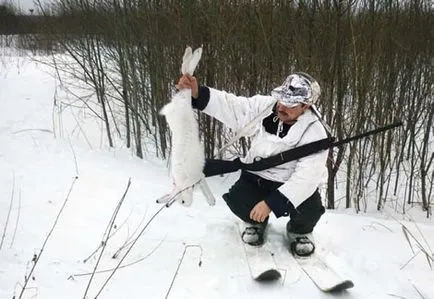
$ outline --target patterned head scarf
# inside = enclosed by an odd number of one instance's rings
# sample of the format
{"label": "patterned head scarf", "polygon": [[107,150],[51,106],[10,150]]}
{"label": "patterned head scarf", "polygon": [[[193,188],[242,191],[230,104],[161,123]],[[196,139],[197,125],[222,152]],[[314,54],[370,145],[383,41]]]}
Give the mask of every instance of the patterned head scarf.
{"label": "patterned head scarf", "polygon": [[274,98],[282,103],[288,107],[294,107],[300,104],[314,104],[319,97],[321,92],[320,87],[316,80],[309,75],[305,73],[298,72],[290,75],[285,80],[282,85],[274,89],[271,94]]}

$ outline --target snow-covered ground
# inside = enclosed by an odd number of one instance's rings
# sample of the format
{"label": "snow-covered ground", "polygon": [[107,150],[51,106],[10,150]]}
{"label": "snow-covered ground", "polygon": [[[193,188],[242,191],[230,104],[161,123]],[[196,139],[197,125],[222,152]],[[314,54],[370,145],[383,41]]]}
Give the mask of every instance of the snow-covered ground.
{"label": "snow-covered ground", "polygon": [[[34,255],[40,252],[48,235],[47,241],[22,298],[83,298],[93,271],[101,253],[100,245],[111,218],[125,191],[126,195],[115,222],[115,226],[99,263],[96,271],[115,268],[126,251],[122,250],[117,259],[111,258],[116,251],[134,238],[149,220],[161,207],[154,200],[169,191],[171,187],[165,161],[149,157],[141,161],[126,149],[111,149],[101,146],[101,130],[94,119],[83,112],[73,115],[71,109],[53,109],[53,99],[62,100],[66,95],[61,92],[47,67],[22,57],[3,57],[0,66],[0,230],[1,238],[0,261],[0,298],[18,298],[25,277],[33,266]],[[236,178],[236,173],[223,177],[209,178],[209,183],[218,200],[216,206],[210,208],[201,194],[197,191],[192,207],[186,208],[176,204],[161,211],[132,248],[122,265],[133,264],[118,270],[97,298],[358,298],[434,298],[434,273],[415,241],[411,240],[414,253],[403,233],[402,225],[406,226],[425,249],[434,248],[434,226],[429,223],[401,222],[399,215],[356,215],[350,211],[328,211],[318,224],[315,235],[319,245],[318,252],[340,273],[354,281],[355,287],[348,291],[334,295],[322,293],[292,261],[283,244],[283,233],[286,219],[271,219],[267,245],[285,274],[284,278],[274,284],[259,284],[250,278],[249,269],[239,237],[238,220],[230,213],[221,196]],[[86,297],[94,299],[111,272],[95,274]],[[51,230],[61,209],[65,205],[51,234]],[[128,180],[132,183],[127,191]]]}

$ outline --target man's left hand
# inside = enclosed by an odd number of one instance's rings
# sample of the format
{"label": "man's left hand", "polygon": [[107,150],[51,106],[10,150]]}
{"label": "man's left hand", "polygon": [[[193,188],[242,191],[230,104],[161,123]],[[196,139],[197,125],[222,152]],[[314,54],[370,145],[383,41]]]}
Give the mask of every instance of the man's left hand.
{"label": "man's left hand", "polygon": [[262,223],[268,217],[271,212],[271,210],[267,204],[264,200],[263,200],[258,203],[255,206],[251,211],[249,216],[254,221]]}

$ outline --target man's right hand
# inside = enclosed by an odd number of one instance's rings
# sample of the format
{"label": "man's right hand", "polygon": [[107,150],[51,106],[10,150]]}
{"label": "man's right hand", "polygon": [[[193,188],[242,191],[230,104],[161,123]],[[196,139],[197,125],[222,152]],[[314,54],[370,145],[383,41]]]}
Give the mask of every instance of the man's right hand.
{"label": "man's right hand", "polygon": [[176,86],[176,87],[178,90],[183,89],[191,89],[193,98],[196,99],[199,97],[199,89],[198,85],[197,80],[195,77],[188,74],[184,74],[179,80]]}

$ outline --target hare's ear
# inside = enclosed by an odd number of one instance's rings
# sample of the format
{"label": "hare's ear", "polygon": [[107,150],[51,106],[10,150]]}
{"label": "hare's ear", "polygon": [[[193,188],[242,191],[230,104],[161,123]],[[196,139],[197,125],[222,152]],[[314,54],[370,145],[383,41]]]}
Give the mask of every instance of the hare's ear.
{"label": "hare's ear", "polygon": [[183,59],[182,68],[181,66],[181,71],[183,75],[188,74],[193,75],[194,71],[197,66],[202,54],[202,47],[197,48],[193,53],[191,47],[187,47],[184,54]]}
{"label": "hare's ear", "polygon": [[182,65],[181,69],[181,73],[184,75],[188,73],[188,67],[193,54],[192,53],[192,49],[191,47],[187,47],[185,50],[183,57]]}
{"label": "hare's ear", "polygon": [[201,58],[202,52],[202,47],[199,48],[197,48],[193,53],[191,58],[189,62],[188,69],[188,73],[192,76]]}

